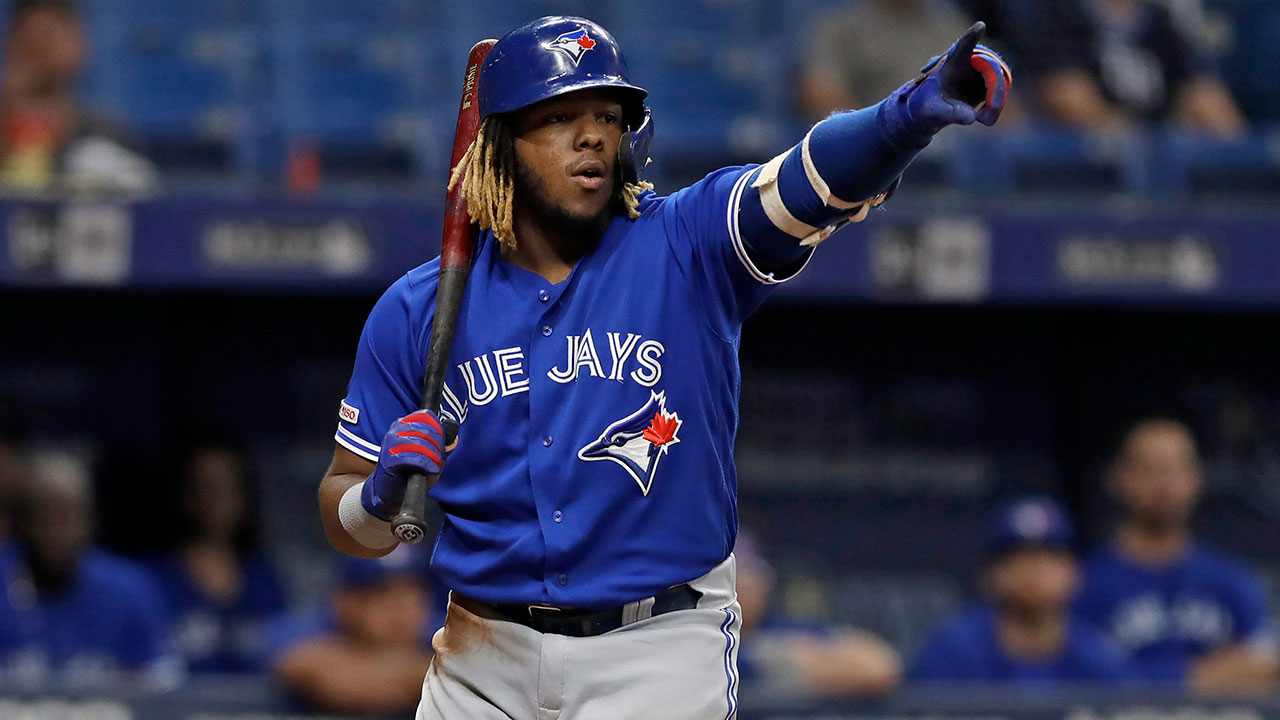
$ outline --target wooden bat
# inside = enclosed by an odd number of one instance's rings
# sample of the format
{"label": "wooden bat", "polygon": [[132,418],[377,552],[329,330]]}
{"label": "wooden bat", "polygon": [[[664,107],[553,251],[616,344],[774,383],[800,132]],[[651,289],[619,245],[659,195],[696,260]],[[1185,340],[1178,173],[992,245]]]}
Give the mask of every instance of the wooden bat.
{"label": "wooden bat", "polygon": [[[420,407],[440,413],[442,389],[459,312],[470,268],[477,232],[468,215],[466,202],[461,195],[461,177],[446,194],[438,282],[435,300],[435,313],[429,345]],[[496,40],[488,39],[476,43],[470,51],[459,110],[449,172],[460,163],[467,149],[476,138],[481,122],[477,101],[478,76],[481,66]],[[415,473],[409,478],[401,509],[392,522],[393,533],[401,542],[418,543],[427,536],[425,519],[427,494],[439,478],[438,474],[424,475]]]}

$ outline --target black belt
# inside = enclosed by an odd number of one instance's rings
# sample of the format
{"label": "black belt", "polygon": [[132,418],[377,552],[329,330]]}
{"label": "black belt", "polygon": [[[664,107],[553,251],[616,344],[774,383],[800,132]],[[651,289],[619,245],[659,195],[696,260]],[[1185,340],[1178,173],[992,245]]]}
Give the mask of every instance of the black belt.
{"label": "black belt", "polygon": [[[702,594],[687,584],[680,584],[663,591],[652,598],[652,605],[647,615],[635,608],[636,603],[607,609],[562,608],[552,606],[490,603],[465,596],[455,592],[451,594],[451,601],[472,613],[485,618],[519,623],[539,632],[577,637],[595,636],[620,628],[629,623],[675,611],[695,608]],[[649,603],[642,601],[640,607]]]}

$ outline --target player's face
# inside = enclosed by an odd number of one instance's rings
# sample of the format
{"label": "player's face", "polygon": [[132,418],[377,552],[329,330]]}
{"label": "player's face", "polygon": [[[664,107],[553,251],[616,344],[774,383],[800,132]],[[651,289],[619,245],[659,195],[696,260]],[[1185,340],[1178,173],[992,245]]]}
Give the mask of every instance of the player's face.
{"label": "player's face", "polygon": [[617,189],[617,149],[623,129],[622,107],[613,94],[602,90],[583,90],[543,101],[516,113],[512,121],[517,159],[516,212],[527,210],[563,223],[592,227],[600,226],[602,218],[612,215]]}
{"label": "player's face", "polygon": [[1185,429],[1173,424],[1154,424],[1136,429],[1130,436],[1115,470],[1114,481],[1118,498],[1130,519],[1141,524],[1159,528],[1180,527],[1188,522],[1195,505],[1201,484],[1198,460],[1194,442]]}
{"label": "player's face", "polygon": [[8,62],[8,72],[24,92],[34,95],[65,90],[74,80],[85,60],[87,48],[80,23],[74,15],[58,8],[36,8],[26,12],[18,26],[11,30],[6,55]]}
{"label": "player's face", "polygon": [[211,449],[198,454],[191,462],[188,495],[184,500],[192,522],[196,523],[200,532],[204,535],[221,538],[233,536],[243,519],[246,511],[244,468],[240,459],[234,454],[223,450]]}
{"label": "player's face", "polygon": [[1047,548],[1029,547],[1012,551],[994,562],[988,572],[989,587],[997,604],[1014,606],[1036,612],[1056,612],[1066,607],[1075,591],[1077,580],[1076,564],[1072,555],[1066,551]]}
{"label": "player's face", "polygon": [[31,569],[48,578],[56,578],[58,582],[68,579],[74,572],[81,555],[90,542],[92,535],[93,517],[88,498],[81,494],[61,491],[55,487],[37,490],[24,505],[24,510],[19,523],[20,534],[30,553],[29,561],[38,566]]}

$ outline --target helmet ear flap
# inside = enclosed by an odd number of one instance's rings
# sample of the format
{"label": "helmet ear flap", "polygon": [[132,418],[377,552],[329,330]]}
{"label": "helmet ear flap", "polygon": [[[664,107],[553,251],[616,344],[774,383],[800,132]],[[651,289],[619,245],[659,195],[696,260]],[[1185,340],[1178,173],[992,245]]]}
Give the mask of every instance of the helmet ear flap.
{"label": "helmet ear flap", "polygon": [[650,150],[653,140],[654,126],[650,109],[646,106],[638,126],[623,133],[618,146],[618,164],[623,182],[630,184],[639,183],[640,172],[650,160]]}

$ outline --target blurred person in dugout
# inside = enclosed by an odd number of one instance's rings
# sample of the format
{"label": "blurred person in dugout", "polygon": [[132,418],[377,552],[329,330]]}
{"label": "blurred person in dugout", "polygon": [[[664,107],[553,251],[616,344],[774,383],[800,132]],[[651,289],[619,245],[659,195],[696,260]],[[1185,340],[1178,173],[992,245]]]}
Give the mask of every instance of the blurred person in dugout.
{"label": "blurred person in dugout", "polygon": [[1111,540],[1093,554],[1085,565],[1083,587],[1075,605],[1077,614],[1104,629],[1130,655],[1137,671],[1147,680],[1182,683],[1197,691],[1216,694],[1267,693],[1277,689],[1278,629],[1269,612],[1266,594],[1258,579],[1243,564],[1193,538],[1190,524],[1203,484],[1196,442],[1186,425],[1169,418],[1150,418],[1137,422],[1124,435],[1108,473],[1107,486],[1120,514]]}
{"label": "blurred person in dugout", "polygon": [[887,694],[898,686],[902,673],[901,659],[889,644],[870,633],[850,628],[838,628],[790,620],[777,611],[771,601],[776,582],[775,570],[761,552],[754,535],[746,530],[740,530],[733,552],[737,560],[737,595],[742,608],[742,642],[739,649],[738,666],[743,684],[785,692],[798,692],[807,695],[875,697]]}
{"label": "blurred person in dugout", "polygon": [[246,458],[237,446],[227,441],[209,441],[182,450],[174,466],[182,469],[175,506],[181,510],[178,517],[179,548],[152,559],[147,563],[162,589],[171,622],[173,644],[190,672],[230,674],[257,671],[265,622],[285,609],[285,599],[280,577],[259,546]]}
{"label": "blurred person in dugout", "polygon": [[423,680],[432,661],[429,638],[441,626],[427,579],[429,555],[415,546],[403,545],[379,559],[343,558],[328,607],[308,612],[295,612],[281,619],[266,637],[264,663],[276,681],[310,709],[333,713],[369,715],[411,713],[420,700]]}
{"label": "blurred person in dugout", "polygon": [[1006,16],[1000,27],[1024,70],[1041,111],[1049,120],[1070,127],[1093,131],[1123,131],[1150,122],[1173,122],[1191,130],[1222,137],[1238,137],[1247,131],[1243,115],[1195,37],[1209,31],[1199,0],[1174,3],[1157,0],[1042,0],[1024,3],[1020,0],[985,1],[1004,8]]}
{"label": "blurred person in dugout", "polygon": [[947,0],[859,0],[840,8],[816,22],[806,38],[799,97],[802,112],[814,118],[821,118],[835,111],[870,106],[897,90],[903,78],[913,78],[940,47],[947,47],[973,23]]}
{"label": "blurred person in dugout", "polygon": [[181,664],[168,646],[163,603],[151,578],[142,567],[107,553],[93,545],[93,516],[91,483],[84,464],[66,454],[35,455],[25,465],[14,508],[13,539],[0,548],[0,578],[5,592],[0,597],[0,681],[9,687],[122,688],[164,689],[178,684],[182,678]]}
{"label": "blurred person in dugout", "polygon": [[17,434],[14,429],[6,426],[4,418],[8,416],[5,405],[0,402],[0,544],[10,538],[14,503],[21,479]]}
{"label": "blurred person in dugout", "polygon": [[14,0],[8,18],[0,83],[0,185],[16,191],[38,191],[54,189],[139,192],[153,188],[157,180],[152,165],[128,145],[119,129],[83,108],[75,86],[88,58],[89,47],[74,0]]}
{"label": "blurred person in dugout", "polygon": [[1009,682],[1030,687],[1049,688],[1060,683],[1107,683],[1131,679],[1133,673],[1120,650],[1100,631],[1070,615],[1070,602],[1077,589],[1078,569],[1072,550],[1074,536],[1067,513],[1057,502],[1047,498],[1027,498],[1004,505],[997,511],[987,543],[987,559],[981,581],[986,600],[945,622],[923,642],[909,675],[911,681]]}

